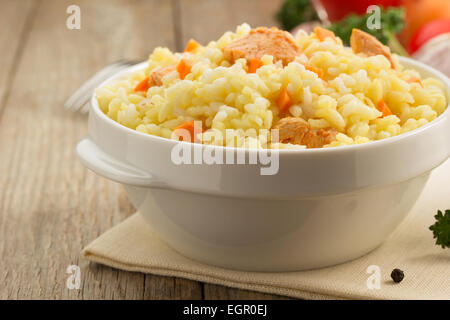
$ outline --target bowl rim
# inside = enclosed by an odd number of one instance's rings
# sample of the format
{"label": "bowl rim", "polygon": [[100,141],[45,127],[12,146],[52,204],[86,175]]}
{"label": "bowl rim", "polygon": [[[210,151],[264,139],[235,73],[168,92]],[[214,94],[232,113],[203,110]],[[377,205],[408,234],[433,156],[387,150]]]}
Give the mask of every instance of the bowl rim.
{"label": "bowl rim", "polygon": [[147,60],[124,69],[110,76],[94,89],[90,102],[90,112],[95,112],[95,115],[105,121],[112,126],[126,133],[137,135],[152,142],[157,142],[177,144],[185,144],[190,147],[197,146],[207,149],[211,148],[215,149],[232,150],[233,152],[242,151],[246,153],[257,153],[262,151],[267,152],[277,152],[281,154],[320,154],[324,153],[339,154],[354,151],[360,151],[375,148],[381,148],[387,145],[408,139],[421,133],[443,121],[450,118],[450,79],[443,73],[419,61],[404,57],[399,57],[400,63],[405,63],[407,68],[413,69],[421,73],[426,72],[428,77],[433,77],[443,82],[446,89],[447,106],[444,112],[436,118],[425,125],[410,131],[391,137],[379,140],[371,141],[366,143],[324,148],[313,148],[309,149],[305,148],[300,149],[254,149],[248,148],[210,145],[183,141],[178,141],[158,136],[143,133],[125,126],[110,118],[100,109],[95,91],[114,80],[132,72],[144,69],[148,65]]}

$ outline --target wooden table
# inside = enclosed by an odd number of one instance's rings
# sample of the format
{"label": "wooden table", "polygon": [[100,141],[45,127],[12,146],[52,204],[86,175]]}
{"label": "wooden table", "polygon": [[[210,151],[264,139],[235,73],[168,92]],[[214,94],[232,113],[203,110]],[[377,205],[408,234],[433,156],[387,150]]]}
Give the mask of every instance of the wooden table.
{"label": "wooden table", "polygon": [[[238,23],[247,22],[254,26],[275,24],[274,15],[282,0],[82,0],[72,1],[50,0],[0,0],[0,255],[0,299],[250,299],[279,298],[275,296],[233,289],[182,279],[121,271],[87,262],[80,257],[80,250],[92,240],[133,213],[134,209],[119,185],[103,179],[84,168],[74,155],[74,145],[87,131],[87,116],[66,112],[62,107],[64,100],[96,71],[109,63],[121,59],[145,60],[155,46],[166,46],[173,50],[182,50],[188,39],[192,37],[203,43],[216,38],[227,30],[233,30]],[[66,7],[75,3],[81,8],[81,30],[69,30],[66,26]],[[81,289],[69,290],[66,286],[68,265],[78,265],[81,269]]]}

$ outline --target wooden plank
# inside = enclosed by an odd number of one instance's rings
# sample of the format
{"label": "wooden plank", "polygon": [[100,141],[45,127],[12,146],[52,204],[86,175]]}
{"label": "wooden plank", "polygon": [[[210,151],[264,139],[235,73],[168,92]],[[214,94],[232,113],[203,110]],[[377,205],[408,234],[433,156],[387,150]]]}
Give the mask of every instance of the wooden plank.
{"label": "wooden plank", "polygon": [[204,291],[204,295],[205,299],[210,300],[271,300],[275,299],[280,300],[287,300],[291,298],[286,297],[263,293],[244,290],[228,288],[223,286],[209,284],[205,284]]}
{"label": "wooden plank", "polygon": [[[120,186],[87,171],[79,162],[74,153],[74,145],[87,131],[87,117],[66,112],[62,107],[64,100],[97,69],[117,59],[145,59],[155,46],[162,45],[175,48],[171,2],[164,0],[140,1],[80,0],[76,2],[81,7],[81,30],[67,30],[65,23],[67,17],[66,8],[74,1],[46,0],[38,2],[34,18],[28,22],[29,34],[23,47],[23,53],[17,65],[8,99],[0,119],[0,284],[0,298],[128,299],[145,298],[193,297],[201,295],[201,284],[172,278],[148,276],[142,274],[120,271],[80,260],[80,250],[89,242],[128,216],[134,211]],[[81,290],[66,289],[68,265],[78,265],[81,269]],[[6,4],[8,14],[17,14],[10,1]],[[171,290],[150,293],[155,287],[170,287]],[[5,31],[5,22],[0,19],[0,29]],[[6,9],[2,5],[1,18]]]}
{"label": "wooden plank", "polygon": [[[183,47],[190,38],[194,38],[201,43],[205,44],[220,37],[226,31],[235,30],[236,26],[245,22],[249,23],[252,27],[261,26],[271,26],[278,25],[274,17],[283,0],[229,0],[225,1],[221,0],[191,0],[189,1],[179,1],[175,7],[178,12],[180,18],[181,42],[179,46]],[[223,286],[204,284],[204,299],[279,299],[279,296],[265,294],[223,287]]]}
{"label": "wooden plank", "polygon": [[153,275],[146,275],[146,282],[144,295],[143,299],[160,300],[175,299],[180,300],[184,300],[188,299],[193,300],[198,300],[202,299],[203,284],[185,279],[181,278],[166,277],[162,277]]}
{"label": "wooden plank", "polygon": [[[16,67],[22,53],[24,44],[29,33],[29,26],[27,22],[33,20],[33,12],[37,3],[33,3],[32,0],[23,1],[5,0],[0,0],[0,28],[1,32],[0,45],[0,64],[1,68],[0,77],[0,115],[7,98],[10,90],[12,78],[15,72]],[[24,42],[20,39],[25,39]]]}

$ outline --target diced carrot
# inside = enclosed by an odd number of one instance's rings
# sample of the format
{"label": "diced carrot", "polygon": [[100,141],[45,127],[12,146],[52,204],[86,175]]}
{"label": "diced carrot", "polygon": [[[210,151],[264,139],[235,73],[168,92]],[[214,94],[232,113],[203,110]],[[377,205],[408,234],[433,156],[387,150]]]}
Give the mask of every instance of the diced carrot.
{"label": "diced carrot", "polygon": [[[199,142],[199,139],[197,138],[197,134],[203,132],[203,129],[199,128],[195,126],[195,122],[193,119],[192,121],[186,122],[178,126],[174,129],[175,134],[176,134],[176,130],[186,130],[189,132],[190,138],[190,142]],[[179,139],[181,141],[183,140],[183,136],[180,132]]]}
{"label": "diced carrot", "polygon": [[182,80],[191,72],[192,64],[184,59],[182,59],[178,64],[176,69],[179,74],[179,75]]}
{"label": "diced carrot", "polygon": [[383,99],[381,99],[378,104],[377,107],[377,108],[381,113],[382,111],[382,117],[386,117],[387,116],[392,115],[392,112]]}
{"label": "diced carrot", "polygon": [[279,94],[277,99],[276,102],[277,105],[280,110],[280,111],[284,112],[287,111],[292,104],[292,100],[286,88],[287,87],[284,87]]}
{"label": "diced carrot", "polygon": [[410,78],[406,81],[409,83],[416,83],[421,84],[419,85],[423,87],[423,85],[420,79],[416,77],[414,77],[414,76]]}
{"label": "diced carrot", "polygon": [[323,41],[328,37],[332,38],[335,41],[337,41],[335,34],[331,31],[327,29],[317,26],[316,28],[315,26],[314,32],[320,41]]}
{"label": "diced carrot", "polygon": [[308,70],[317,74],[319,78],[323,80],[324,81],[326,81],[323,70],[317,67],[305,64],[303,64],[306,70]]}
{"label": "diced carrot", "polygon": [[146,78],[142,80],[142,81],[138,83],[134,89],[135,92],[142,91],[146,92],[149,89],[150,85],[149,83],[150,77],[146,77]]}
{"label": "diced carrot", "polygon": [[248,66],[248,73],[255,73],[257,69],[263,66],[263,62],[259,59],[254,58],[256,59],[250,59]]}
{"label": "diced carrot", "polygon": [[[193,142],[195,138],[194,125],[194,120],[191,121],[187,122],[186,122],[178,126],[174,129],[174,130],[176,134],[176,130],[186,130],[189,132],[190,136],[190,141]],[[178,140],[183,140],[183,137],[181,133]]]}
{"label": "diced carrot", "polygon": [[184,51],[187,52],[192,52],[196,50],[197,48],[201,46],[197,41],[191,38],[188,42]]}

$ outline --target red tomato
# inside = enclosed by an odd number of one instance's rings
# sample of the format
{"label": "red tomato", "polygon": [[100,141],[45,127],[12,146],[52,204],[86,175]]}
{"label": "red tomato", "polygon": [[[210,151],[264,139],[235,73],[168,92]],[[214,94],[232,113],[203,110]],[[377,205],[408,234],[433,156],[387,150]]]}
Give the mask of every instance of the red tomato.
{"label": "red tomato", "polygon": [[450,19],[442,19],[440,20],[436,20],[429,22],[423,26],[414,34],[408,47],[408,52],[411,54],[418,50],[421,46],[434,37],[441,34],[450,32]]}
{"label": "red tomato", "polygon": [[368,6],[373,5],[379,5],[385,7],[398,6],[402,4],[402,0],[338,0],[319,0],[324,7],[327,12],[328,16],[331,21],[336,21],[340,20],[350,13],[362,14],[366,13]]}
{"label": "red tomato", "polygon": [[404,0],[406,26],[401,35],[402,42],[406,47],[410,43],[412,36],[424,25],[432,20],[443,19],[450,19],[450,0]]}

